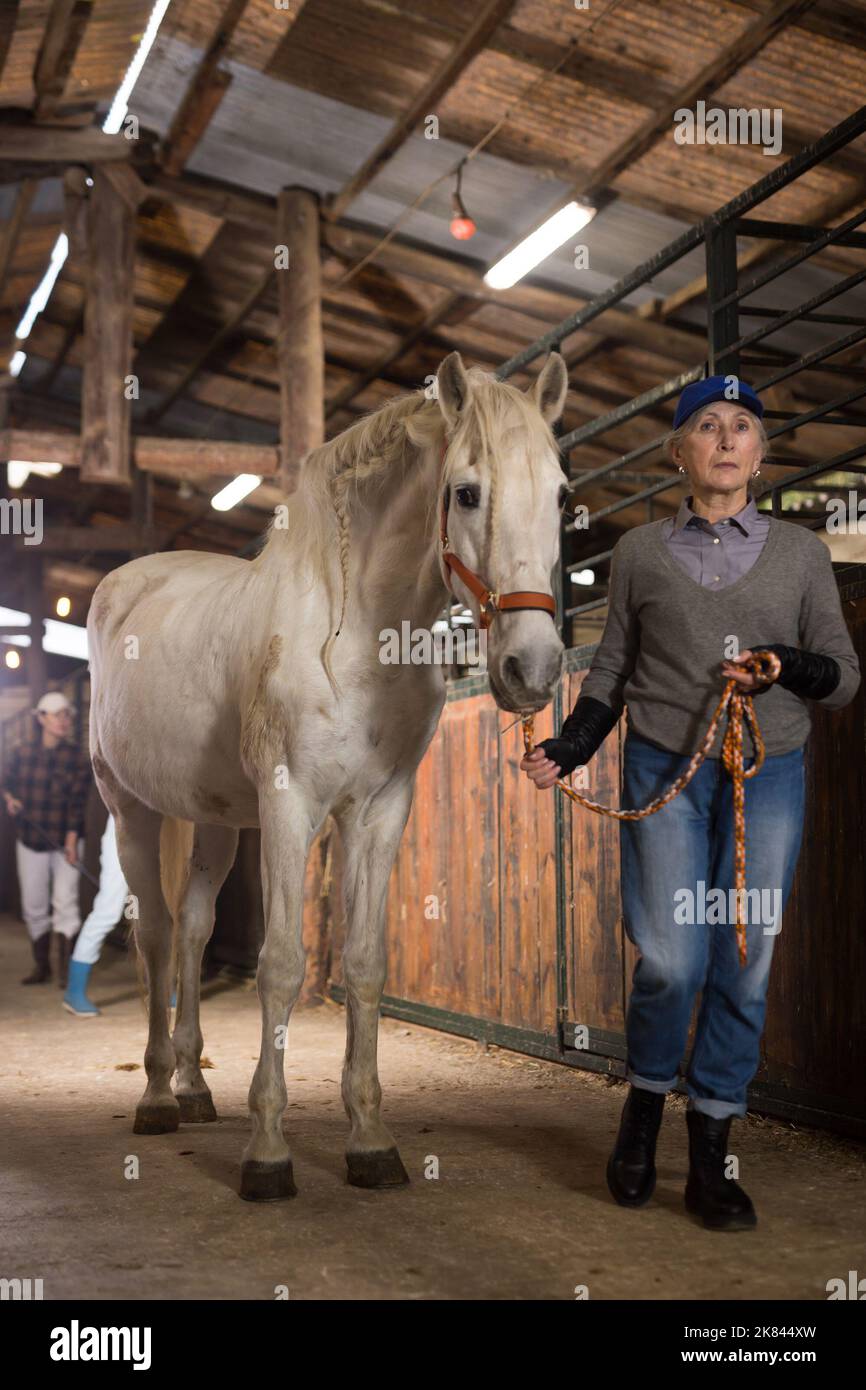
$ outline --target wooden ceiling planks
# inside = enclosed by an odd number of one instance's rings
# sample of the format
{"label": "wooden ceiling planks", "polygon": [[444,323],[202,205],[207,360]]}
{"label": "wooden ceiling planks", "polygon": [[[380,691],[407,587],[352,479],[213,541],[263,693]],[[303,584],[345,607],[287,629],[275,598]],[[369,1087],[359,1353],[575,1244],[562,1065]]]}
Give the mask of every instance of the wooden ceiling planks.
{"label": "wooden ceiling planks", "polygon": [[153,8],[154,0],[94,0],[91,17],[75,57],[66,86],[65,98],[85,97],[103,104],[110,103],[134,55]]}
{"label": "wooden ceiling planks", "polygon": [[515,0],[486,0],[470,25],[452,48],[444,63],[434,71],[428,81],[415,96],[414,100],[338,193],[329,200],[326,214],[333,220],[339,218],[359,194],[389,162],[431,111],[435,111],[468,68],[475,66],[474,61],[513,8]]}
{"label": "wooden ceiling planks", "polygon": [[[427,22],[374,4],[350,4],[345,0],[307,0],[294,26],[274,54],[267,72],[294,86],[398,120],[426,84],[430,74],[449,57],[453,43],[449,36],[434,34]],[[463,28],[467,27],[472,13],[465,7]]]}
{"label": "wooden ceiling planks", "polygon": [[11,4],[0,6],[0,85],[0,106],[26,108],[32,105],[35,96],[33,76],[50,10],[50,0],[11,0]]}

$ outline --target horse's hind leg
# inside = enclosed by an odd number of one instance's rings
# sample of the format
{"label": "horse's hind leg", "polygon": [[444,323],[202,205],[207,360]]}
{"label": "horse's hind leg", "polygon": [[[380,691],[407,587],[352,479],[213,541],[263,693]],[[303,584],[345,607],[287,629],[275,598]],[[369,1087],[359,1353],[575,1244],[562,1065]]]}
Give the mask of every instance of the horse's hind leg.
{"label": "horse's hind leg", "polygon": [[125,795],[115,812],[119,859],[133,900],[136,944],[145,964],[148,992],[148,1036],[145,1054],[147,1085],[136,1110],[134,1134],[154,1134],[178,1130],[179,1108],[170,1086],[175,1064],[174,1050],[169,1036],[168,1017],[170,993],[169,973],[172,941],[172,919],[162,891],[160,876],[160,831],[162,815]]}
{"label": "horse's hind leg", "polygon": [[290,1152],[281,1127],[287,1100],[284,1067],[287,1029],[291,1012],[301,989],[306,968],[302,934],[305,863],[315,830],[307,804],[291,790],[269,791],[259,789],[265,939],[258,959],[257,984],[262,1016],[262,1038],[259,1060],[248,1095],[253,1131],[242,1158],[240,1195],[250,1201],[269,1201],[296,1196]]}
{"label": "horse's hind leg", "polygon": [[179,912],[178,948],[179,964],[177,1013],[173,1041],[177,1067],[175,1091],[182,1122],[214,1121],[217,1117],[211,1094],[200,1069],[203,1040],[199,1022],[201,962],[204,950],[213,930],[216,898],[235,858],[238,839],[237,828],[212,825],[196,825],[189,873]]}
{"label": "horse's hind leg", "polygon": [[381,1188],[405,1184],[409,1179],[392,1136],[380,1118],[381,1089],[377,1069],[378,1011],[386,977],[385,910],[389,878],[411,805],[414,779],[397,784],[386,794],[380,794],[375,814],[367,815],[354,808],[350,817],[336,815],[345,850],[344,883],[348,927],[342,959],[347,1009],[347,1040],[342,1079],[342,1097],[351,1127],[346,1154],[349,1183],[358,1187]]}

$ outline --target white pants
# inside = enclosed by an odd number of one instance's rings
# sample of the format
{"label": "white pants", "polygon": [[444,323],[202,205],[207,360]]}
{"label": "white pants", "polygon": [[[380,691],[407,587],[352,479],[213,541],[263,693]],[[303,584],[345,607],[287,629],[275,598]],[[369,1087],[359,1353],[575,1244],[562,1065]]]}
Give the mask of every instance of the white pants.
{"label": "white pants", "polygon": [[[62,852],[53,850],[37,851],[29,848],[16,839],[16,856],[23,917],[31,940],[35,941],[51,930],[71,938],[78,932],[80,923],[78,870],[67,862]],[[84,841],[79,838],[77,853],[78,860],[82,857]]]}
{"label": "white pants", "polygon": [[122,914],[128,890],[117,852],[115,824],[113,816],[109,815],[101,842],[100,855],[99,887],[90,912],[82,928],[72,956],[73,961],[92,965],[98,960],[102,944],[106,936],[117,924]]}

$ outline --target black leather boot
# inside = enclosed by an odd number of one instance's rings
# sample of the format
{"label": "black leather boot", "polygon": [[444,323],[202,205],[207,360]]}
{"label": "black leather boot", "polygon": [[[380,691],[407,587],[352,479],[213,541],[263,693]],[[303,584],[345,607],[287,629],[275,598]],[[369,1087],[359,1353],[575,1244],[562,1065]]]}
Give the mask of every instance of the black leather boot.
{"label": "black leather boot", "polygon": [[711,1229],[744,1229],[754,1227],[758,1221],[751,1200],[737,1182],[724,1176],[731,1116],[719,1119],[690,1108],[686,1113],[689,1142],[689,1173],[685,1193],[685,1204],[689,1211],[702,1217],[704,1226]]}
{"label": "black leather boot", "polygon": [[609,1189],[617,1202],[622,1206],[637,1207],[646,1203],[652,1195],[656,1184],[655,1149],[666,1097],[664,1093],[655,1093],[632,1085],[624,1106],[617,1141],[607,1165],[607,1180]]}
{"label": "black leather boot", "polygon": [[32,950],[35,963],[33,971],[21,981],[21,985],[41,984],[51,979],[50,956],[51,933],[48,931],[31,943]]}
{"label": "black leather boot", "polygon": [[57,939],[58,987],[65,990],[68,983],[68,968],[72,950],[72,940],[63,933],[54,933]]}

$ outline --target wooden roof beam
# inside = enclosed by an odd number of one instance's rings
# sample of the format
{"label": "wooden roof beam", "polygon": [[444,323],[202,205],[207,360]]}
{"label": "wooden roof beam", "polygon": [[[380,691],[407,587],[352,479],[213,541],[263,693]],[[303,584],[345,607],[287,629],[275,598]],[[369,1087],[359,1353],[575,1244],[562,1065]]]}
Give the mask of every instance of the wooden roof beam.
{"label": "wooden roof beam", "polygon": [[214,218],[244,227],[259,234],[270,245],[276,244],[276,198],[254,193],[203,176],[185,173],[182,178],[170,176],[163,172],[147,175],[146,189],[148,196],[158,203],[175,203],[208,215]]}
{"label": "wooden roof beam", "polygon": [[247,7],[248,0],[228,0],[219,18],[216,29],[175,115],[163,148],[161,165],[167,174],[175,176],[180,173],[205,131],[213,115],[218,108],[232,80],[231,73],[219,66],[225,56],[235,30]]}
{"label": "wooden roof beam", "polygon": [[135,142],[128,140],[121,134],[110,135],[94,128],[75,129],[40,126],[21,118],[21,112],[10,116],[0,115],[0,161],[11,165],[64,166],[68,164],[90,164],[130,159]]}
{"label": "wooden roof beam", "polygon": [[160,419],[181,395],[218,347],[222,345],[230,335],[239,328],[267,288],[274,274],[274,266],[270,265],[235,311],[205,343],[194,359],[185,370],[177,383],[148,414],[148,421],[153,424]]}
{"label": "wooden roof beam", "polygon": [[458,293],[448,293],[403,337],[395,347],[385,352],[373,365],[357,375],[326,404],[325,415],[328,420],[341,409],[350,405],[355,396],[374,381],[405,354],[424,335],[439,324],[462,301]]}
{"label": "wooden roof beam", "polygon": [[23,226],[38,188],[38,180],[24,180],[18,190],[10,217],[0,229],[0,301],[2,299],[8,274],[15,256],[17,245]]}
{"label": "wooden roof beam", "polygon": [[[153,436],[133,436],[131,450],[136,467],[143,472],[193,477],[234,476],[239,473],[253,473],[263,477],[276,476],[279,470],[277,447],[224,441]],[[71,432],[10,428],[0,432],[0,457],[36,462],[56,462],[70,468],[80,468],[82,452],[80,436]]]}
{"label": "wooden roof beam", "polygon": [[[375,262],[412,277],[436,283],[474,299],[497,303],[537,316],[549,324],[574,311],[576,305],[586,302],[585,297],[535,286],[516,286],[511,290],[495,291],[485,284],[481,268],[425,248],[417,248],[396,238],[376,252]],[[700,334],[657,324],[648,316],[621,309],[610,309],[583,332],[612,336],[667,354],[685,362],[693,362],[701,340]],[[324,226],[325,243],[334,251],[354,256],[363,255],[378,245],[381,237],[364,229]]]}
{"label": "wooden roof beam", "polygon": [[786,26],[794,22],[815,4],[816,0],[776,0],[770,9],[759,17],[667,100],[653,111],[643,123],[623,141],[593,170],[581,176],[566,193],[558,196],[555,203],[501,253],[505,254],[568,203],[577,199],[593,201],[603,197],[608,201],[618,195],[609,187],[627,168],[642,158],[660,137],[669,133],[677,110],[689,107],[701,97],[708,97],[728,80]]}
{"label": "wooden roof beam", "polygon": [[655,112],[592,173],[587,181],[582,181],[566,195],[565,202],[574,197],[587,196],[610,185],[624,170],[643,156],[659,138],[669,133],[676,110],[690,106],[700,98],[708,98],[743,66],[754,58],[782,29],[795,22],[815,4],[815,0],[776,0],[770,9],[761,15],[674,94],[663,107]]}
{"label": "wooden roof beam", "polygon": [[360,168],[336,195],[331,198],[325,208],[325,216],[332,221],[340,218],[350,204],[407,141],[419,123],[448,91],[481,50],[486,47],[495,31],[514,8],[515,0],[488,0],[443,65],[418,94],[407,111],[394,125]]}
{"label": "wooden roof beam", "polygon": [[17,27],[20,4],[20,0],[6,0],[0,7],[0,78],[2,78],[6,60]]}
{"label": "wooden roof beam", "polygon": [[36,97],[34,114],[37,121],[49,121],[56,116],[61,105],[66,82],[92,13],[92,0],[53,0],[34,68],[33,80]]}
{"label": "wooden roof beam", "polygon": [[[40,552],[45,553],[69,554],[79,557],[82,553],[107,552],[127,553],[132,552],[149,553],[160,548],[165,543],[166,531],[152,527],[141,527],[120,524],[116,526],[96,527],[53,526],[46,529],[40,544]],[[16,537],[13,549],[25,551],[26,537]]]}

